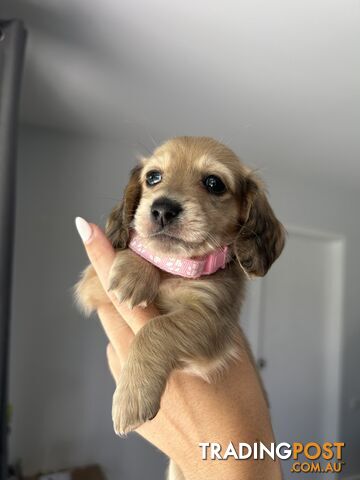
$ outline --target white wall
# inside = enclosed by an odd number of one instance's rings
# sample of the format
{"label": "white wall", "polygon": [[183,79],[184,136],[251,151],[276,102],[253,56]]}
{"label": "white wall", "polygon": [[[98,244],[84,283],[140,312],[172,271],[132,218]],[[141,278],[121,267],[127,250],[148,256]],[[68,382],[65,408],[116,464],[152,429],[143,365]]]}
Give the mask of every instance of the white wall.
{"label": "white wall", "polygon": [[360,400],[360,385],[358,367],[360,363],[360,350],[358,345],[360,334],[360,258],[359,250],[360,238],[359,208],[360,204],[360,193],[357,189],[352,190],[338,183],[329,181],[325,170],[321,178],[312,176],[312,172],[305,172],[303,177],[298,175],[291,177],[287,173],[279,171],[271,171],[266,177],[272,203],[276,212],[283,221],[291,225],[298,225],[344,235],[346,243],[345,260],[345,284],[343,340],[343,376],[341,426],[341,437],[338,441],[346,441],[345,459],[348,463],[344,476],[352,474],[360,474],[360,409],[351,409],[352,400]]}
{"label": "white wall", "polygon": [[[105,339],[96,319],[85,320],[73,307],[70,289],[86,259],[73,225],[76,214],[103,224],[110,209],[122,192],[131,166],[136,162],[135,155],[142,147],[119,142],[107,142],[44,130],[23,128],[21,132],[18,177],[18,194],[11,366],[11,397],[14,407],[13,432],[11,438],[11,454],[13,458],[22,457],[29,471],[95,462],[105,465],[110,480],[123,478],[129,480],[141,478],[144,473],[149,480],[162,478],[165,461],[155,450],[133,434],[126,441],[115,438],[112,432],[110,408],[113,385],[105,361]],[[360,412],[349,409],[350,398],[360,398],[357,367],[360,363],[360,352],[357,345],[360,331],[359,312],[360,230],[358,218],[359,194],[339,184],[327,182],[326,177],[314,178],[310,170],[302,175],[281,169],[268,168],[263,175],[269,186],[271,201],[277,214],[285,223],[345,234],[347,240],[344,367],[343,386],[342,441],[346,441],[349,466],[345,474],[360,472]],[[257,158],[246,158],[250,164],[257,165]]]}

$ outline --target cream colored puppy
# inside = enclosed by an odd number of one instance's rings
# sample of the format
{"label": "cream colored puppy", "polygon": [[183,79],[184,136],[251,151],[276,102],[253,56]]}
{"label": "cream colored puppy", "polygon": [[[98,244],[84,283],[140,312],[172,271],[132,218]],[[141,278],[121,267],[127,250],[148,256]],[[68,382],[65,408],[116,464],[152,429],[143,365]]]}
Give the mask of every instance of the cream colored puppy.
{"label": "cream colored puppy", "polygon": [[[161,313],[144,326],[136,335],[126,364],[121,373],[113,399],[113,417],[115,432],[125,434],[156,415],[160,407],[160,400],[170,373],[175,369],[185,369],[210,381],[220,374],[231,359],[238,356],[247,345],[238,324],[239,314],[244,295],[246,277],[250,275],[263,276],[282,251],[285,239],[284,228],[275,216],[269,204],[262,184],[228,147],[210,138],[204,137],[179,137],[167,141],[133,170],[121,204],[114,208],[107,223],[106,232],[114,247],[118,252],[110,274],[109,287],[121,302],[127,302],[131,307],[154,302]],[[87,313],[110,300],[102,288],[94,270],[90,265],[85,271],[75,290],[78,300]],[[183,478],[176,465],[170,465],[170,478]]]}

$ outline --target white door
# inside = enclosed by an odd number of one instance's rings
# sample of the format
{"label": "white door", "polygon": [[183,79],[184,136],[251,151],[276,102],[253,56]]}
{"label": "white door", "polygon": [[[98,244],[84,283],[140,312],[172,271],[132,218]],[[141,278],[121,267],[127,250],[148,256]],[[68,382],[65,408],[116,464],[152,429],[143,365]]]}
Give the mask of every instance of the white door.
{"label": "white door", "polygon": [[[269,397],[272,419],[277,442],[339,441],[338,432],[340,381],[343,269],[343,241],[336,237],[290,229],[287,244],[283,253],[265,278],[254,280],[250,285],[248,299],[241,317],[241,321],[252,345],[257,360],[262,364],[261,373]],[[324,474],[289,474],[291,462],[283,462],[285,480],[295,477],[300,480],[324,478]]]}

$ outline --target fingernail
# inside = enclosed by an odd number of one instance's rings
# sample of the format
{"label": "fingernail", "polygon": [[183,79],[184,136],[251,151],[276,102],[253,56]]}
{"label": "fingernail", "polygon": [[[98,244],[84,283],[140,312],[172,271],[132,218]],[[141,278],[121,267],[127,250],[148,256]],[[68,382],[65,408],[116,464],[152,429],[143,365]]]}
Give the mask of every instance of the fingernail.
{"label": "fingernail", "polygon": [[75,222],[76,227],[79,234],[81,238],[84,243],[88,243],[92,235],[92,229],[88,222],[84,219],[81,217],[76,217]]}

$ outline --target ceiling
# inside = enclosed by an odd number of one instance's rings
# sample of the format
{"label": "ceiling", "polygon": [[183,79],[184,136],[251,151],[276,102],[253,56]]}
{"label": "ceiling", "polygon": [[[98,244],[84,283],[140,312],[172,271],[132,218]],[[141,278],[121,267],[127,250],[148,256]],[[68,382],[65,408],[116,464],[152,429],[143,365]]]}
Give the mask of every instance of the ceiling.
{"label": "ceiling", "polygon": [[2,17],[18,17],[24,20],[29,31],[29,37],[24,77],[21,119],[25,123],[108,137],[133,138],[144,135],[157,141],[170,135],[189,134],[203,134],[215,136],[231,146],[243,157],[261,168],[273,166],[335,178],[357,186],[360,181],[360,0],[107,0],[2,0],[0,11]]}

